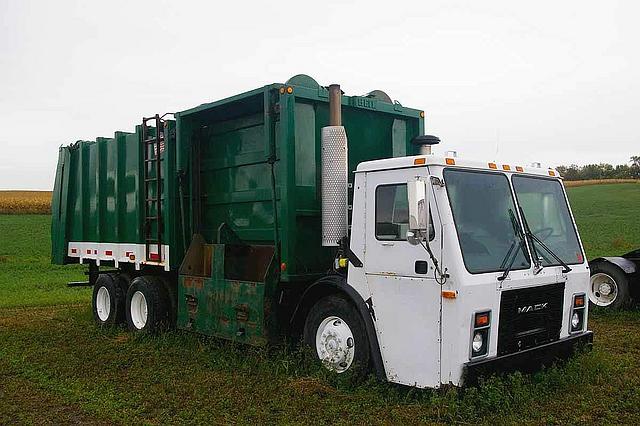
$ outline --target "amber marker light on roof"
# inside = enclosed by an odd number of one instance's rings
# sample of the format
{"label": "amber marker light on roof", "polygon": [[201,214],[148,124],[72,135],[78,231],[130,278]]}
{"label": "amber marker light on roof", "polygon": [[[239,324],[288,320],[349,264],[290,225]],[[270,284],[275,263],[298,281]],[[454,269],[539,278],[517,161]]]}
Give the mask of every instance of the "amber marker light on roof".
{"label": "amber marker light on roof", "polygon": [[424,118],[425,116],[425,115],[424,111],[421,111],[419,115],[420,115],[421,118]]}
{"label": "amber marker light on roof", "polygon": [[285,92],[285,88],[283,87],[282,87],[279,89],[279,93],[282,94],[286,93]]}
{"label": "amber marker light on roof", "polygon": [[502,165],[503,170],[508,171],[512,170],[511,169],[509,165]]}
{"label": "amber marker light on roof", "polygon": [[416,158],[414,161],[414,165],[424,165],[426,162],[425,158]]}
{"label": "amber marker light on roof", "polygon": [[548,173],[550,176],[556,176],[556,174],[553,170],[549,170]]}
{"label": "amber marker light on roof", "polygon": [[488,163],[488,167],[491,169],[497,169],[497,165],[494,163]]}
{"label": "amber marker light on roof", "polygon": [[288,86],[286,90],[288,94],[292,94],[293,92],[293,88],[290,86]]}
{"label": "amber marker light on roof", "polygon": [[523,170],[524,172],[523,167],[519,166],[517,166],[515,167],[516,171],[521,172],[523,172]]}
{"label": "amber marker light on roof", "polygon": [[455,160],[452,158],[446,158],[445,161],[447,165],[455,165]]}

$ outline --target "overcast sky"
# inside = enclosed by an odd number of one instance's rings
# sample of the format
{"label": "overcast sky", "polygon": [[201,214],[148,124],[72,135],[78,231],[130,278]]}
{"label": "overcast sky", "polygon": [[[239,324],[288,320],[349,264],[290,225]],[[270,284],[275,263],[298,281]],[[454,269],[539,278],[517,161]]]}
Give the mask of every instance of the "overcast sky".
{"label": "overcast sky", "polygon": [[513,160],[525,165],[537,160],[550,165],[597,162],[623,163],[640,152],[640,61],[638,51],[640,39],[640,1],[450,1],[383,2],[365,1],[279,2],[165,2],[119,1],[91,2],[0,0],[0,189],[52,189],[58,146],[98,136],[112,136],[115,130],[131,131],[143,115],[182,110],[306,72],[323,85],[339,83],[347,94],[362,94],[380,88],[404,105],[425,110],[427,133],[438,135],[443,140],[438,150],[456,150],[461,156]]}

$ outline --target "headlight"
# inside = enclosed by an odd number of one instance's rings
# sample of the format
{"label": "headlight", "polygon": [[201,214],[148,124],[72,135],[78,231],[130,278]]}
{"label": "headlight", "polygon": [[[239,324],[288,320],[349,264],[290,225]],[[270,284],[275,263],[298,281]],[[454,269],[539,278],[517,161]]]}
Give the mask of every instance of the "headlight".
{"label": "headlight", "polygon": [[585,321],[585,313],[586,315],[585,302],[586,296],[583,294],[574,294],[570,319],[569,328],[569,333],[576,333],[580,332],[584,329]]}
{"label": "headlight", "polygon": [[470,347],[470,359],[486,356],[488,353],[489,337],[491,322],[491,310],[480,312],[475,312],[472,316]]}
{"label": "headlight", "polygon": [[580,323],[580,319],[578,313],[576,312],[574,312],[572,316],[571,321],[572,329],[577,329]]}
{"label": "headlight", "polygon": [[478,331],[474,335],[472,342],[472,348],[474,353],[478,352],[482,349],[484,341],[483,336],[482,338],[482,333]]}

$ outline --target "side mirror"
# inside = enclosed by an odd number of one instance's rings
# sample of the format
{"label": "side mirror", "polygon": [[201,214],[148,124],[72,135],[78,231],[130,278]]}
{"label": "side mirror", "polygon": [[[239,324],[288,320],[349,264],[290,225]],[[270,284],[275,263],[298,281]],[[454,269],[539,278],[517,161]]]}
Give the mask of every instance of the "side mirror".
{"label": "side mirror", "polygon": [[409,231],[425,234],[429,231],[429,200],[431,193],[428,189],[426,181],[419,178],[407,182],[408,205],[409,215]]}

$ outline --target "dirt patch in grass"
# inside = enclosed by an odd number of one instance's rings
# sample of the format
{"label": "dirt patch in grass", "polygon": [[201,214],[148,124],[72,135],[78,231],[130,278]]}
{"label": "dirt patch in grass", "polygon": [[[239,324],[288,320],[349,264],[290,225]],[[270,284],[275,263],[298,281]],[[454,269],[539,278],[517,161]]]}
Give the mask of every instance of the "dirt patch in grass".
{"label": "dirt patch in grass", "polygon": [[46,424],[50,425],[73,424],[102,425],[114,424],[106,419],[97,417],[87,413],[76,404],[69,404],[54,394],[36,386],[29,380],[22,377],[13,371],[11,367],[0,359],[0,424]]}

